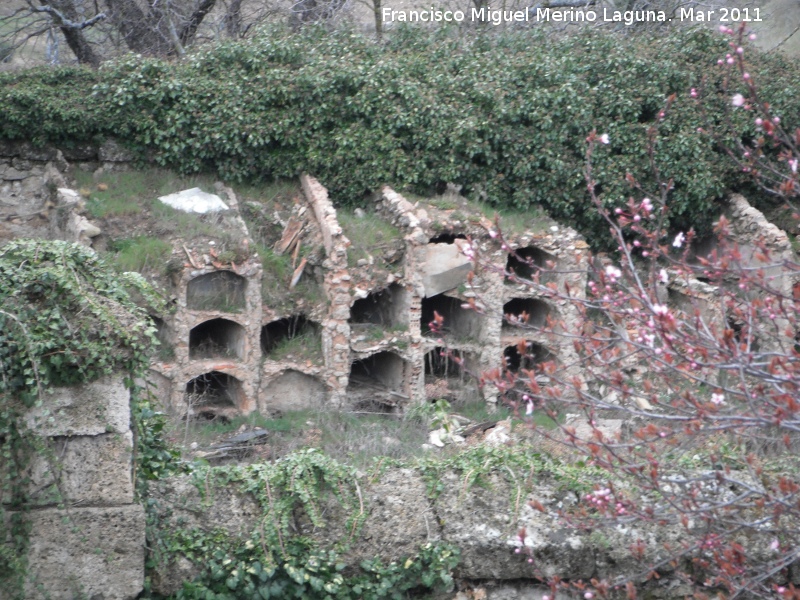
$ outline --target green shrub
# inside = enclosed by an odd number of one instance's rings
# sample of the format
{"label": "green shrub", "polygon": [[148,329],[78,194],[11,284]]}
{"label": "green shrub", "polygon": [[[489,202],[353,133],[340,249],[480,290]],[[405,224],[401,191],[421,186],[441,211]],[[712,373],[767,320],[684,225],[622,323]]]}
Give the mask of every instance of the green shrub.
{"label": "green shrub", "polygon": [[[756,203],[762,200],[722,152],[696,130],[710,121],[723,120],[722,72],[713,65],[728,49],[722,36],[704,29],[656,37],[616,36],[589,31],[558,39],[534,32],[514,32],[453,40],[444,33],[414,30],[396,32],[385,45],[356,34],[312,31],[290,34],[274,29],[255,39],[198,50],[180,64],[130,56],[95,72],[64,68],[0,74],[0,136],[42,141],[85,140],[114,135],[145,156],[188,173],[211,170],[227,181],[296,176],[302,170],[317,175],[339,204],[355,205],[382,184],[426,194],[447,182],[460,183],[468,197],[521,211],[538,204],[557,219],[576,225],[596,243],[608,230],[587,199],[583,174],[586,135],[594,129],[609,134],[612,142],[596,151],[593,170],[606,205],[620,205],[630,193],[623,176],[630,171],[648,190],[654,187],[647,159],[645,133],[672,92],[678,96],[662,127],[657,153],[663,178],[673,180],[671,226],[708,232],[716,202],[731,187],[749,193]],[[753,54],[751,75],[786,123],[798,122],[800,67],[778,57]],[[733,113],[734,128],[745,138],[755,133],[749,113]],[[686,93],[693,86],[707,91],[706,117]]]}

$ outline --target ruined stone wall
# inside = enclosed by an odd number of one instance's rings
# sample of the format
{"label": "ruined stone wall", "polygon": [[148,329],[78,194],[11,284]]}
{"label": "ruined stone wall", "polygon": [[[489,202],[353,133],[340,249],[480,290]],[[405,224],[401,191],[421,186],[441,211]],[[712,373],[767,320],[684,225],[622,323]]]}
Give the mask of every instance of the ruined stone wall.
{"label": "ruined stone wall", "polygon": [[314,177],[304,174],[301,178],[302,187],[307,200],[311,205],[323,238],[326,255],[323,265],[325,270],[323,285],[330,307],[327,315],[322,324],[322,345],[324,358],[325,376],[329,396],[328,400],[332,406],[344,406],[346,399],[346,390],[349,379],[350,357],[350,329],[348,322],[352,300],[351,293],[351,278],[347,269],[347,248],[350,244],[336,218],[336,210],[330,200],[326,189]]}
{"label": "ruined stone wall", "polygon": [[[144,584],[145,517],[144,508],[134,500],[133,463],[133,435],[131,429],[130,398],[121,375],[113,375],[92,383],[72,388],[56,388],[46,396],[44,404],[27,412],[24,422],[31,431],[42,438],[43,450],[34,456],[29,469],[28,502],[23,516],[30,524],[28,559],[28,577],[25,583],[25,599],[71,600],[75,598],[102,598],[106,600],[130,600],[138,595]],[[0,599],[11,597],[12,590],[0,590]]]}
{"label": "ruined stone wall", "polygon": [[[439,237],[426,210],[413,205],[391,188],[384,187],[379,202],[382,213],[405,233],[406,251],[405,280],[411,295],[410,315],[412,347],[412,384],[415,402],[425,400],[425,363],[438,355],[443,347],[463,361],[472,375],[500,367],[503,361],[504,350],[519,343],[538,344],[572,371],[578,369],[572,345],[557,336],[546,336],[536,329],[547,324],[547,316],[555,323],[575,318],[573,306],[565,300],[550,300],[551,292],[542,288],[544,284],[553,283],[562,291],[565,283],[580,294],[585,287],[588,246],[574,230],[554,225],[541,232],[526,232],[519,235],[509,235],[515,246],[504,250],[488,234],[494,225],[485,220],[478,227],[465,223],[450,231],[447,244],[436,241]],[[539,279],[540,285],[508,281],[503,268],[516,249],[546,255],[552,264],[541,264],[544,270]],[[505,316],[508,303],[515,300],[534,301],[532,307],[545,309],[548,315],[538,320],[531,315],[530,325],[510,326]],[[446,317],[441,335],[423,331],[433,311]],[[481,390],[485,400],[492,403],[498,400],[498,391],[488,386]],[[448,390],[440,384],[428,392],[447,395]],[[483,260],[475,263],[466,256],[479,253]],[[468,248],[467,236],[472,239],[473,249]],[[527,304],[523,304],[530,314],[534,312]]]}
{"label": "ruined stone wall", "polygon": [[[422,544],[444,542],[458,546],[462,556],[454,574],[462,591],[479,588],[486,600],[521,598],[539,600],[550,591],[536,580],[536,572],[527,559],[535,556],[536,567],[547,577],[559,576],[564,581],[586,580],[638,574],[641,565],[632,558],[629,547],[640,539],[657,551],[666,543],[679,540],[683,530],[663,527],[656,531],[646,524],[604,531],[602,536],[570,529],[558,516],[559,509],[575,504],[577,494],[540,472],[533,487],[511,481],[501,472],[487,474],[480,485],[467,485],[463,473],[444,471],[438,479],[442,492],[434,498],[428,493],[428,483],[418,470],[407,468],[385,468],[378,476],[362,477],[359,488],[363,500],[363,523],[355,535],[340,504],[330,496],[319,500],[326,519],[323,527],[315,527],[301,514],[295,515],[295,534],[309,537],[325,549],[345,540],[352,540],[348,551],[338,559],[345,565],[355,566],[366,560],[380,559],[385,564],[414,555]],[[158,531],[168,533],[176,528],[211,533],[223,528],[233,540],[245,542],[260,525],[263,509],[251,495],[237,492],[233,486],[200,490],[188,476],[161,481],[151,495],[158,514]],[[156,566],[152,579],[154,591],[165,595],[176,592],[183,582],[198,576],[203,567],[178,554]],[[691,595],[691,587],[665,569],[661,577],[639,582],[641,597],[673,598]],[[544,513],[532,508],[531,501],[543,505]],[[527,552],[514,552],[524,546]],[[523,541],[519,531],[527,532]]]}

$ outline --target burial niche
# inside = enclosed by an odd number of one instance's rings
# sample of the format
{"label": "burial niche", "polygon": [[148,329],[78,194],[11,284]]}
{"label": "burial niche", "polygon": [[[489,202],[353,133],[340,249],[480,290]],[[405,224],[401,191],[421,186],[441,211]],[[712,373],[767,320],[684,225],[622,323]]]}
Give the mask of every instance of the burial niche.
{"label": "burial niche", "polygon": [[546,325],[548,315],[550,311],[549,305],[543,300],[531,298],[513,298],[503,306],[503,330],[507,329],[511,330],[519,328],[530,327],[542,327]]}
{"label": "burial niche", "polygon": [[398,284],[393,284],[387,288],[371,293],[365,298],[356,300],[353,304],[348,322],[352,325],[376,325],[388,329],[397,328],[407,325],[407,315],[410,304],[408,291]]}
{"label": "burial niche", "polygon": [[556,355],[544,346],[535,342],[525,341],[525,352],[520,354],[519,344],[511,345],[505,348],[503,353],[505,368],[512,372],[518,372],[522,369],[530,370],[534,370],[537,365],[556,360]]}
{"label": "burial niche", "polygon": [[278,410],[283,412],[300,410],[317,409],[323,407],[326,399],[326,386],[319,379],[295,370],[290,369],[283,372],[266,384],[261,395],[266,406],[270,410]]}
{"label": "burial niche", "polygon": [[245,278],[230,271],[217,271],[201,275],[189,281],[187,288],[187,308],[193,310],[210,310],[222,312],[240,312],[246,308],[245,293],[247,282]]}
{"label": "burial niche", "polygon": [[[556,261],[556,257],[535,246],[526,246],[508,254],[506,270],[509,275],[514,273],[519,279],[529,280],[533,279],[538,272],[540,275],[540,282],[543,283],[551,278],[552,273],[546,272],[554,268]],[[548,266],[548,263],[553,263],[554,266]],[[506,283],[511,280],[507,277]]]}
{"label": "burial niche", "polygon": [[424,360],[425,390],[426,398],[430,400],[442,398],[451,401],[470,401],[478,398],[478,392],[474,375],[480,371],[478,360],[475,355],[461,350],[439,346],[425,353]]}
{"label": "burial niche", "polygon": [[[482,327],[482,317],[477,311],[461,306],[465,303],[459,299],[439,294],[422,300],[421,313],[421,328],[423,335],[436,337],[442,335],[461,340],[479,340]],[[441,325],[441,332],[435,330],[433,323],[437,314],[443,318]]]}
{"label": "burial niche", "polygon": [[190,331],[189,350],[190,359],[221,358],[232,358],[243,360],[245,352],[246,332],[243,326],[231,320],[220,318],[216,318],[199,324]]}
{"label": "burial niche", "polygon": [[355,408],[365,410],[389,410],[393,407],[410,399],[403,391],[406,368],[406,361],[395,353],[383,351],[352,362],[347,390],[348,400]]}
{"label": "burial niche", "polygon": [[228,419],[237,414],[245,403],[245,397],[242,387],[242,383],[236,378],[228,374],[217,371],[211,371],[194,378],[186,384],[185,399],[189,414],[212,419],[219,417]]}
{"label": "burial niche", "polygon": [[301,356],[319,355],[321,351],[321,328],[319,324],[309,320],[303,315],[292,315],[292,316],[273,321],[262,327],[261,334],[261,348],[264,355],[270,358],[280,359],[289,354]]}

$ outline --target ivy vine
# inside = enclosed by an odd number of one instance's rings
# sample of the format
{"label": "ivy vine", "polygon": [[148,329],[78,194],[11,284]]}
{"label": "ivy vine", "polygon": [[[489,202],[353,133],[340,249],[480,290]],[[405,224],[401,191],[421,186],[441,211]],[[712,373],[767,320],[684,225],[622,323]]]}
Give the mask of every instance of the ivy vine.
{"label": "ivy vine", "polygon": [[[446,543],[423,544],[415,555],[387,564],[376,558],[348,566],[342,559],[343,552],[358,539],[358,531],[366,515],[355,470],[314,449],[304,449],[269,463],[217,467],[197,466],[192,474],[194,485],[208,503],[219,488],[233,487],[238,495],[253,495],[263,511],[251,534],[243,539],[217,529],[189,529],[151,522],[148,545],[152,548],[150,569],[156,569],[180,556],[193,562],[201,571],[193,581],[184,583],[174,599],[217,600],[287,598],[357,600],[402,599],[410,590],[448,588],[452,585],[451,572],[458,562],[458,548]],[[342,528],[348,533],[334,547],[325,548],[295,530],[297,516],[302,513],[316,529],[325,527],[322,507],[335,500],[347,518]],[[158,515],[158,510],[150,510],[151,519]]]}
{"label": "ivy vine", "polygon": [[44,406],[53,387],[86,383],[112,373],[122,373],[131,392],[134,421],[139,442],[136,463],[142,481],[175,467],[175,455],[159,436],[164,421],[149,405],[147,398],[134,383],[147,372],[150,352],[156,344],[155,329],[144,311],[131,300],[131,290],[157,304],[161,301],[140,276],[134,274],[116,275],[92,250],[77,244],[60,241],[17,240],[0,247],[0,464],[2,468],[0,521],[8,524],[9,544],[0,544],[0,586],[14,598],[22,598],[27,576],[26,556],[29,530],[25,516],[31,459],[39,453],[48,461],[53,472],[58,469],[47,438],[40,437],[27,428],[25,416],[30,409]]}

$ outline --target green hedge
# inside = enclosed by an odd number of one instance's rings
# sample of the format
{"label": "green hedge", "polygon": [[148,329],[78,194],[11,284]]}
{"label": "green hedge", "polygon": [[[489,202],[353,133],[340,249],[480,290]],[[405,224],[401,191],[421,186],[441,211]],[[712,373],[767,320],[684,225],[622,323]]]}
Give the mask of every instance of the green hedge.
{"label": "green hedge", "polygon": [[[616,37],[590,32],[559,39],[531,32],[461,37],[410,29],[397,32],[383,45],[353,32],[265,32],[259,39],[201,49],[178,64],[132,56],[104,67],[99,72],[62,68],[0,75],[0,132],[7,138],[32,138],[38,142],[77,142],[113,134],[160,163],[188,172],[212,170],[228,181],[291,176],[305,170],[318,176],[339,203],[360,203],[364,193],[385,183],[425,194],[446,182],[460,183],[468,195],[501,205],[542,204],[554,217],[576,226],[595,241],[607,232],[588,201],[583,176],[586,135],[593,129],[610,134],[612,144],[597,151],[594,167],[606,203],[617,205],[630,193],[623,179],[627,171],[649,184],[645,132],[671,92],[679,96],[662,128],[658,151],[663,176],[674,179],[672,226],[707,231],[714,213],[713,204],[729,188],[740,188],[747,182],[708,138],[696,134],[705,119],[687,93],[691,87],[703,87],[709,94],[705,106],[712,119],[722,119],[721,71],[715,61],[727,51],[726,40],[716,32],[696,31],[661,37]],[[778,58],[754,55],[753,76],[786,122],[799,122],[800,67]],[[753,135],[752,115],[741,110],[733,115],[742,136]]]}

